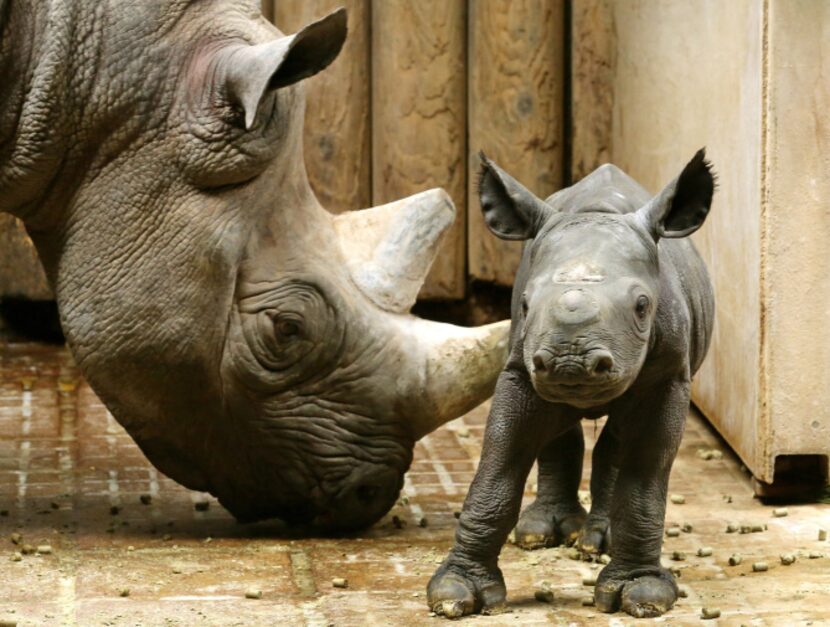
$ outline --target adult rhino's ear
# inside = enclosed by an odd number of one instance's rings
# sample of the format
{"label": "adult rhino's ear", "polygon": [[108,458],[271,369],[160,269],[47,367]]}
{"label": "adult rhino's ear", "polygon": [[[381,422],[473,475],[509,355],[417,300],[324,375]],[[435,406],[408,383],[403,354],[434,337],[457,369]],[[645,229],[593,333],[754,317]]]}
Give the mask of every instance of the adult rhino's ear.
{"label": "adult rhino's ear", "polygon": [[552,210],[549,206],[485,156],[483,152],[479,154],[482,162],[479,180],[479,196],[484,219],[490,231],[500,238],[507,240],[525,240],[534,237],[538,230]]}
{"label": "adult rhino's ear", "polygon": [[705,149],[700,149],[677,177],[646,205],[637,212],[638,217],[656,240],[660,238],[681,238],[694,233],[704,222],[709,212],[716,184],[711,165],[705,158]]}
{"label": "adult rhino's ear", "polygon": [[347,17],[345,8],[341,8],[318,21],[311,23],[293,35],[281,37],[273,41],[253,46],[241,46],[230,52],[227,62],[226,84],[229,97],[244,109],[246,130],[252,127],[262,99],[267,91],[287,86],[314,75],[329,65],[340,52],[347,34]]}

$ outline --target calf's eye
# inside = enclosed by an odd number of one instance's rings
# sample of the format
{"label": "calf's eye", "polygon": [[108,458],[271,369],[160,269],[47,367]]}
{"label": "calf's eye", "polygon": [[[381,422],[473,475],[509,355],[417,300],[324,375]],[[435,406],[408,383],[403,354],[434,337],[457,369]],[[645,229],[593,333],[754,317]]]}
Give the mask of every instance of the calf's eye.
{"label": "calf's eye", "polygon": [[647,296],[643,295],[638,297],[635,308],[636,314],[641,320],[645,318],[648,312],[650,302]]}

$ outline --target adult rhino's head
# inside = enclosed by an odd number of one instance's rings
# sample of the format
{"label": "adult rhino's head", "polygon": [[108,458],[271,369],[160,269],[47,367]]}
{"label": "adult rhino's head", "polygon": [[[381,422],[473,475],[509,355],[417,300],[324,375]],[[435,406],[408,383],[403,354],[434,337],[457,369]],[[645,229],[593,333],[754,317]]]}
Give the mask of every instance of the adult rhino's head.
{"label": "adult rhino's head", "polygon": [[[32,41],[15,76],[35,77],[4,100],[22,112],[14,132],[21,141],[20,158],[39,165],[22,171],[14,153],[0,164],[0,182],[19,182],[2,208],[23,217],[53,281],[68,342],[91,385],[156,466],[185,486],[214,493],[233,514],[246,520],[275,516],[294,522],[317,522],[333,528],[356,528],[373,523],[393,505],[418,438],[477,404],[490,393],[506,352],[506,325],[464,329],[414,318],[408,314],[455,209],[439,189],[380,207],[334,216],[321,208],[309,186],[302,158],[303,91],[300,82],[334,60],[346,36],[346,14],[341,10],[286,37],[261,17],[255,2],[158,0],[138,3],[44,2],[36,20],[14,3],[2,29],[6,38],[16,20]],[[0,57],[0,76],[12,61]]]}
{"label": "adult rhino's head", "polygon": [[[369,524],[387,512],[397,498],[415,441],[444,422],[463,414],[491,393],[494,379],[504,361],[506,346],[504,323],[471,330],[418,319],[407,314],[425,277],[441,235],[452,222],[455,212],[445,192],[435,189],[395,203],[335,217],[309,231],[307,226],[276,219],[252,236],[240,268],[221,361],[221,397],[226,409],[223,447],[233,438],[232,451],[244,451],[246,465],[233,472],[221,471],[213,488],[225,505],[242,519],[274,515],[297,521],[313,519],[329,527],[348,528]],[[233,452],[221,463],[232,467],[240,463]],[[299,250],[288,241],[304,242]]]}

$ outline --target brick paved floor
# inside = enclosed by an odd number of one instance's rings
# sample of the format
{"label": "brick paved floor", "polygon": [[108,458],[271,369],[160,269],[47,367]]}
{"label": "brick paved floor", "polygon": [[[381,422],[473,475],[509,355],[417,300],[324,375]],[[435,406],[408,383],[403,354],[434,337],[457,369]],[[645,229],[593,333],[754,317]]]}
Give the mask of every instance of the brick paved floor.
{"label": "brick paved floor", "polygon": [[[23,625],[443,625],[444,619],[429,616],[424,597],[426,581],[451,544],[455,521],[478,459],[487,407],[481,407],[419,442],[403,500],[381,523],[360,536],[342,539],[304,539],[292,536],[276,522],[240,526],[210,497],[183,489],[154,470],[81,379],[66,351],[50,347],[0,343],[0,561],[0,618]],[[634,621],[624,615],[602,615],[581,602],[592,590],[582,585],[582,577],[596,572],[595,565],[570,559],[566,548],[527,552],[507,545],[501,561],[509,591],[509,611],[503,615],[463,619],[475,625],[560,625],[698,624],[701,606],[720,608],[719,625],[830,625],[830,543],[817,541],[818,528],[830,528],[830,505],[789,505],[789,516],[778,519],[752,496],[749,480],[734,457],[699,418],[692,415],[672,477],[671,492],[685,495],[686,504],[669,504],[668,521],[692,524],[693,531],[665,541],[666,564],[681,568],[680,582],[689,593],[668,615],[655,621]],[[767,531],[742,535],[723,532],[731,522],[767,524]],[[22,544],[51,545],[51,554],[25,556],[13,561]],[[541,581],[548,581],[556,596],[553,605],[533,600]],[[799,561],[785,568],[777,558],[783,551],[796,552]],[[723,459],[702,460],[700,449],[723,450]],[[752,573],[751,563],[764,560],[770,565],[768,572]],[[348,589],[336,589],[330,583],[335,576],[348,579]],[[740,566],[728,566],[728,557],[737,551],[744,556]],[[672,562],[668,558],[675,549],[687,553],[686,561]],[[594,424],[584,424],[590,447],[595,435]],[[703,545],[714,549],[711,557],[694,556]],[[260,599],[244,598],[251,588],[263,592]],[[21,544],[11,543],[12,533],[22,534]],[[531,500],[534,478],[530,478],[526,498]],[[810,550],[828,556],[809,560]],[[405,524],[402,529],[393,524],[393,515]],[[416,524],[424,516],[428,526]]]}

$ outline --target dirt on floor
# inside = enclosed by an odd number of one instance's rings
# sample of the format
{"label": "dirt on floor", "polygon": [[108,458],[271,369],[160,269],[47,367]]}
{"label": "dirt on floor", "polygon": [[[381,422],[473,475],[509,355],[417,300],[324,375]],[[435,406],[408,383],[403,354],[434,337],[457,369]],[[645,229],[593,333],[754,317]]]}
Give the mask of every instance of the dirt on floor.
{"label": "dirt on floor", "polygon": [[[82,380],[66,350],[54,347],[0,343],[0,561],[0,625],[311,625],[443,625],[446,619],[431,616],[425,601],[426,582],[451,545],[458,512],[478,461],[487,407],[483,406],[420,441],[398,505],[380,523],[361,535],[345,538],[300,538],[277,523],[239,525],[210,496],[185,490],[156,471]],[[500,558],[510,596],[507,611],[499,615],[462,619],[473,625],[579,625],[700,624],[702,607],[721,613],[705,625],[830,625],[830,542],[819,540],[820,529],[830,530],[830,504],[765,506],[753,497],[749,475],[702,419],[692,414],[672,476],[670,493],[684,497],[668,505],[667,521],[682,530],[664,542],[664,564],[677,569],[686,595],[664,618],[636,621],[625,615],[604,615],[589,605],[593,589],[582,582],[596,575],[600,566],[572,559],[566,547],[526,552],[508,544]],[[589,456],[599,426],[585,422]],[[545,587],[553,592],[552,603],[536,600],[535,592]],[[526,501],[532,501],[535,478],[529,478]],[[780,555],[791,554],[796,562],[784,566]],[[767,569],[754,573],[753,564],[765,562]],[[586,462],[584,489],[591,470]],[[743,559],[730,566],[733,555]],[[685,559],[671,559],[679,551]]]}

